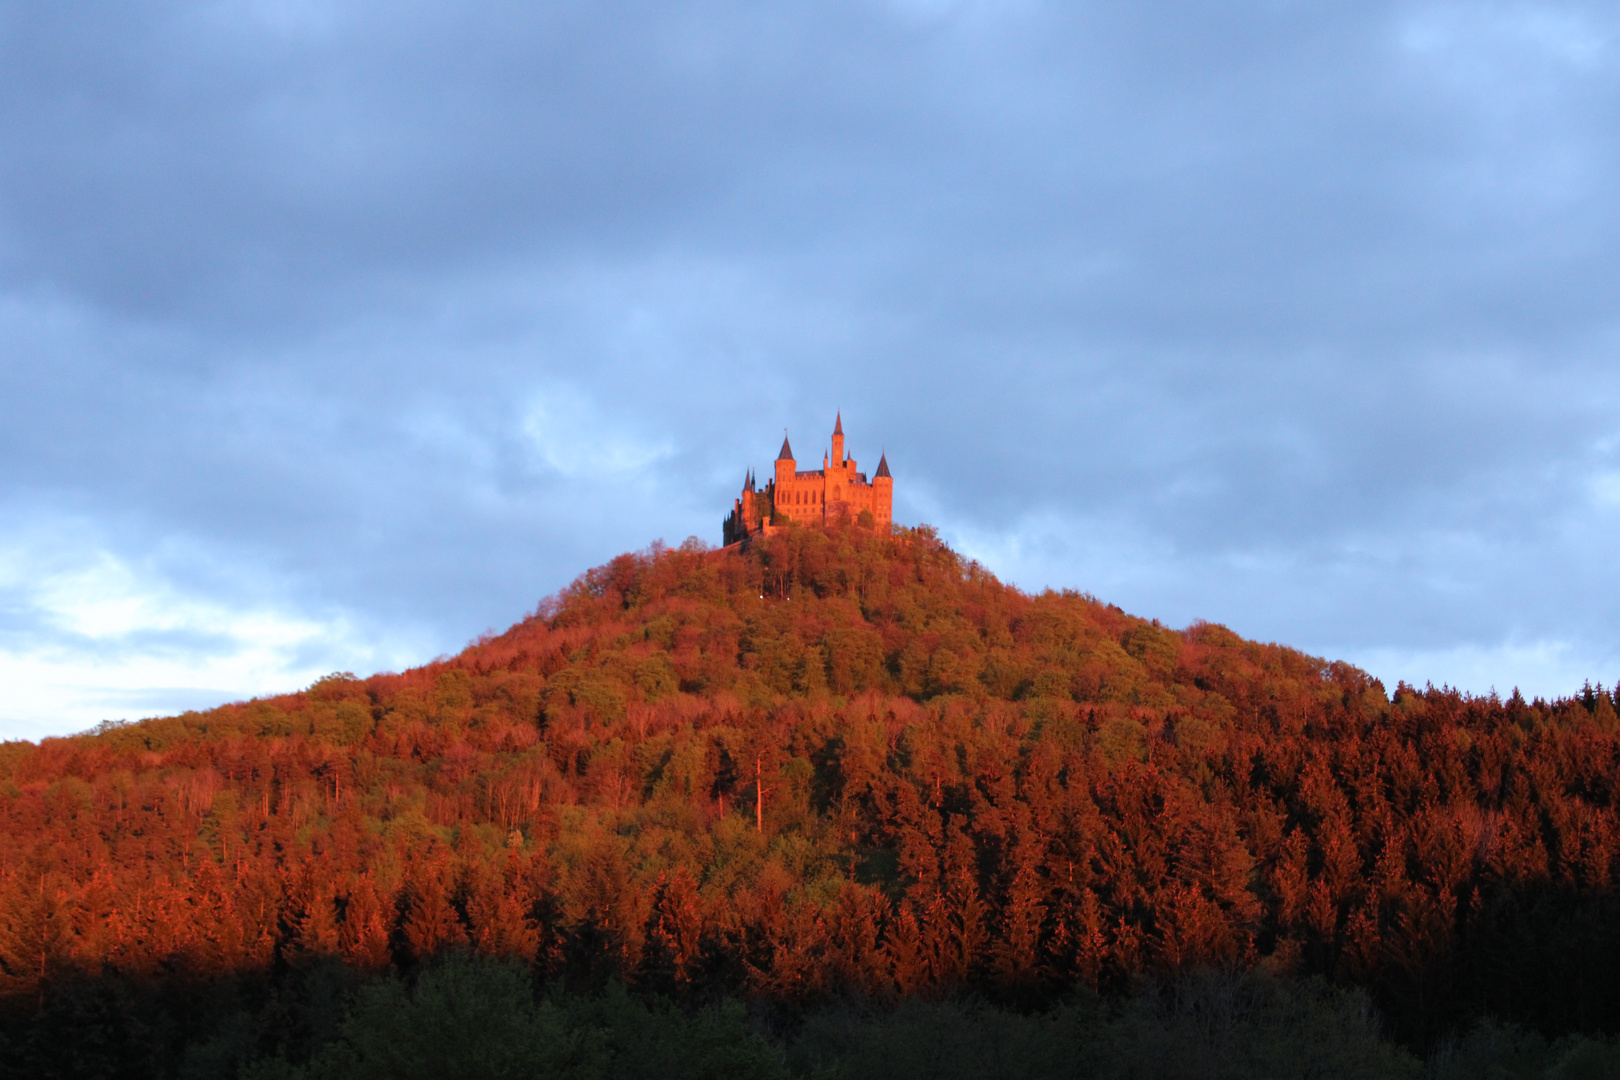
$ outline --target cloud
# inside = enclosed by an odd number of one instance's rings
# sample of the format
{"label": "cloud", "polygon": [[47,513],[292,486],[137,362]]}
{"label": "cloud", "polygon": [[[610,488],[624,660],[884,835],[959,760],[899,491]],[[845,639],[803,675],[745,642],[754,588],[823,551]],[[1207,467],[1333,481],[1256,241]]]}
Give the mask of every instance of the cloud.
{"label": "cloud", "polygon": [[[47,524],[37,516],[23,528],[9,530],[0,558],[0,683],[8,688],[0,707],[0,724],[11,738],[85,729],[104,720],[136,719],[301,687],[337,667],[361,670],[394,667],[419,654],[424,642],[406,628],[364,624],[346,612],[320,611],[265,595],[263,579],[246,586],[232,579],[240,567],[210,565],[208,553],[171,540],[138,560],[116,552],[84,521],[63,517]],[[190,572],[174,572],[176,563],[186,563]]]}
{"label": "cloud", "polygon": [[[344,668],[376,627],[408,626],[420,660],[512,621],[585,568],[656,538],[714,537],[746,468],[766,469],[785,425],[808,460],[839,409],[862,463],[887,450],[904,520],[927,520],[1020,586],[1074,586],[1175,624],[1199,617],[1331,655],[1411,658],[1545,691],[1581,664],[1605,665],[1614,635],[1620,321],[1616,21],[1607,7],[1579,4],[1145,5],[923,3],[389,4],[127,4],[89,21],[40,2],[0,13],[0,547],[41,554],[34,538],[66,515],[87,530],[63,581],[128,568],[123,645],[174,664],[141,683],[258,692],[280,660],[220,669],[211,650],[246,650],[255,611],[274,655],[325,655]],[[72,605],[26,590],[0,607],[13,641],[63,641]],[[213,572],[153,556],[168,545],[206,553]]]}
{"label": "cloud", "polygon": [[571,388],[556,388],[536,396],[528,408],[523,427],[539,460],[545,468],[570,478],[615,478],[646,473],[649,467],[670,453],[670,447],[650,444],[632,432],[614,429],[619,426],[603,415],[586,396]]}
{"label": "cloud", "polygon": [[1401,681],[1421,690],[1427,686],[1464,688],[1481,696],[1493,694],[1505,699],[1517,690],[1527,698],[1568,697],[1588,682],[1612,687],[1620,660],[1614,651],[1589,650],[1565,641],[1542,640],[1533,642],[1506,642],[1486,647],[1466,645],[1436,650],[1411,651],[1379,649],[1350,653],[1342,658],[1376,675],[1391,693]]}

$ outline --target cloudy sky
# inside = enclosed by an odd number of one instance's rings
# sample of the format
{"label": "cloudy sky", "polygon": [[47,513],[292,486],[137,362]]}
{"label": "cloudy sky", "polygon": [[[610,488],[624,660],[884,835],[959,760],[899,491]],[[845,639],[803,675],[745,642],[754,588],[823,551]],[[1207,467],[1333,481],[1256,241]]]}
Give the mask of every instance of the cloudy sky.
{"label": "cloudy sky", "polygon": [[841,408],[852,454],[868,467],[888,451],[900,521],[934,523],[951,542],[1021,588],[1075,587],[1177,627],[1200,617],[1412,682],[1551,696],[1620,677],[1620,19],[1613,5],[1142,1],[1120,4],[898,0],[738,3],[138,2],[85,6],[0,1],[0,737],[35,737],[303,686],[326,672],[400,669],[508,625],[586,568],[657,539],[713,541],[747,467],[767,468],[786,426],[802,458],[817,458]]}

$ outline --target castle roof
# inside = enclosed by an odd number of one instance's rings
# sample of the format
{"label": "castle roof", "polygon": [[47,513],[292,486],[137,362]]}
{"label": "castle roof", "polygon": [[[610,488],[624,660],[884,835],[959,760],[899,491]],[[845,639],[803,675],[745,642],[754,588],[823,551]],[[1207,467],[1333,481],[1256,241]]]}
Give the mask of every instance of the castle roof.
{"label": "castle roof", "polygon": [[833,434],[836,435],[843,435],[841,424],[841,410],[840,410],[835,421],[835,428]]}
{"label": "castle roof", "polygon": [[880,457],[880,463],[875,474],[875,478],[892,478],[886,460],[886,453]]}
{"label": "castle roof", "polygon": [[794,456],[786,434],[785,434],[783,444],[778,456],[777,460],[793,460]]}

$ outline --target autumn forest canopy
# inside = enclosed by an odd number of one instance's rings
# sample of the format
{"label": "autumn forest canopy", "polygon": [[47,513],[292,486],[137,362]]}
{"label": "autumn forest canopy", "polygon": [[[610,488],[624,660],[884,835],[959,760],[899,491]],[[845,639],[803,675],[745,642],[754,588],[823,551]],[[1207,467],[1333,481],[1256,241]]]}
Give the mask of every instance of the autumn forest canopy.
{"label": "autumn forest canopy", "polygon": [[[1134,1031],[1213,1033],[1199,1002],[1224,1001],[1265,1031],[1354,1030],[1369,1075],[1396,1075],[1440,1049],[1463,1062],[1483,1044],[1598,1054],[1620,1027],[1619,717],[1601,685],[1552,703],[1383,686],[1363,672],[1202,623],[1176,631],[1076,592],[1024,594],[949,550],[930,529],[789,528],[743,548],[655,547],[593,569],[509,631],[404,674],[327,677],[300,693],[0,749],[0,1055],[39,1075],[73,1043],[85,1076],[105,1043],[109,1075],[358,1075],[468,1001],[514,1003],[481,1029],[507,1031],[531,1075],[636,1075],[636,1040],[660,1025],[713,1075],[861,1074],[876,1057],[949,1037],[1079,1048],[1023,1074],[1170,1075],[1126,1062]],[[871,1074],[907,1075],[897,1057]],[[376,1033],[426,1009],[387,1040]]]}

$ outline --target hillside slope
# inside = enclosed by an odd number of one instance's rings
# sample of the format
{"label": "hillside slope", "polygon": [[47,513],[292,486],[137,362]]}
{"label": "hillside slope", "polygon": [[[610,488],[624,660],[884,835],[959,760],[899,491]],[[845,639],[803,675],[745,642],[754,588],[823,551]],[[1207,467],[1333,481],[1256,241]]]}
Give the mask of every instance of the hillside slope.
{"label": "hillside slope", "polygon": [[1025,595],[951,552],[928,530],[797,530],[743,550],[653,549],[596,568],[508,632],[405,674],[326,678],[302,693],[0,749],[0,990],[28,1002],[80,972],[205,983],[220,976],[296,969],[326,955],[375,970],[458,945],[519,957],[580,986],[610,978],[675,992],[722,988],[796,1002],[842,992],[928,995],[964,985],[1017,1001],[1041,1001],[1078,982],[1117,988],[1139,974],[1213,965],[1321,974],[1371,987],[1402,1032],[1419,1040],[1485,1011],[1557,1031],[1620,1028],[1616,786],[1620,756],[1614,701],[1599,689],[1551,705],[1384,688],[1361,671],[1201,624],[1176,632],[1074,592]]}

